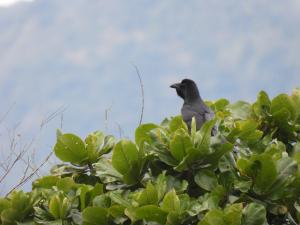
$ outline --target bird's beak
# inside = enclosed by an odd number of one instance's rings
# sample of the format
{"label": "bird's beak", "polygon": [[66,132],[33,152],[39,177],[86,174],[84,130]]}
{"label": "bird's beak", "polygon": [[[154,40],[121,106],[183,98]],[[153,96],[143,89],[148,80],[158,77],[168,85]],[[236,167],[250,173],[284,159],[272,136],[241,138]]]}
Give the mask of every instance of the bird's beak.
{"label": "bird's beak", "polygon": [[173,84],[169,87],[172,88],[176,88],[174,89],[180,88],[180,83],[177,83]]}

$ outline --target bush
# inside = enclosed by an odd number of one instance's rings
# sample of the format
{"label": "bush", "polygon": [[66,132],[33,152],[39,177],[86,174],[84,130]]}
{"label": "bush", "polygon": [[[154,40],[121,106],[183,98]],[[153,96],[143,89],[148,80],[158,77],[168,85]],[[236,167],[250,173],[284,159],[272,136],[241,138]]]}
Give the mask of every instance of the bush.
{"label": "bush", "polygon": [[[112,136],[107,136],[98,131],[91,133],[84,140],[73,134],[57,132],[57,141],[53,150],[58,158],[65,162],[52,168],[50,175],[35,180],[32,185],[32,191],[28,193],[17,191],[0,200],[1,224],[16,224],[20,225],[39,224],[76,224],[93,225],[126,224],[138,225],[147,224],[156,225],[160,224],[175,225],[245,225],[298,224],[300,220],[300,145],[299,141],[300,127],[300,91],[295,89],[291,95],[281,94],[271,100],[265,92],[260,92],[254,105],[241,101],[231,104],[225,99],[207,103],[215,111],[216,119],[206,122],[198,132],[193,121],[191,131],[189,131],[180,116],[166,119],[160,124],[143,124],[136,129],[134,142],[130,140],[117,140]],[[211,137],[211,129],[217,123],[219,135]]]}

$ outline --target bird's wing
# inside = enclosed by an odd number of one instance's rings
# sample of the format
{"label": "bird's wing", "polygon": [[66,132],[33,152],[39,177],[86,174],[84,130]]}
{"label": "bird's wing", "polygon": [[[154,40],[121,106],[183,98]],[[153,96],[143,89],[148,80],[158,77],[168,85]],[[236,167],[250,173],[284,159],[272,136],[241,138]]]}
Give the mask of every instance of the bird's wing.
{"label": "bird's wing", "polygon": [[[185,122],[188,126],[190,129],[192,118],[195,117],[197,126],[197,129],[200,129],[201,127],[205,122],[210,120],[214,118],[214,112],[209,108],[208,107],[199,109],[198,107],[196,108],[190,105],[184,105],[181,112],[182,112],[182,117]],[[217,127],[215,125],[212,130],[212,135],[216,135],[217,131]]]}
{"label": "bird's wing", "polygon": [[182,117],[183,119],[186,123],[191,122],[192,118],[195,117],[197,118],[195,119],[201,118],[205,119],[204,116],[205,112],[202,112],[194,107],[190,105],[185,105],[182,107],[181,114],[182,112]]}
{"label": "bird's wing", "polygon": [[201,107],[200,110],[197,106],[197,108],[190,105],[184,105],[181,111],[183,120],[184,120],[190,130],[191,126],[192,118],[195,117],[197,130],[201,128],[201,127],[205,121],[205,111],[201,111]]}

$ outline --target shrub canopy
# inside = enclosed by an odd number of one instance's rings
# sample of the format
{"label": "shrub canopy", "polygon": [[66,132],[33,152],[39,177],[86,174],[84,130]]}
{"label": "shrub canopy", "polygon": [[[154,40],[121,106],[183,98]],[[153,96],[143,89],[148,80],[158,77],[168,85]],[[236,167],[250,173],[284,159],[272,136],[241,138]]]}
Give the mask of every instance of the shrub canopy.
{"label": "shrub canopy", "polygon": [[[83,140],[74,134],[57,132],[57,141],[53,149],[56,155],[63,163],[53,167],[48,175],[33,181],[31,192],[15,191],[4,198],[0,198],[0,223],[7,225],[61,224],[104,225],[122,224],[143,225],[246,225],[297,224],[300,220],[300,142],[300,91],[296,89],[291,95],[281,94],[271,100],[263,90],[258,94],[257,99],[253,104],[241,101],[231,104],[226,98],[207,103],[215,112],[215,118],[205,123],[197,132],[194,121],[190,132],[179,115],[165,120],[160,124],[143,124],[135,130],[135,140],[117,140],[112,136],[97,131],[90,134]],[[211,137],[211,130],[215,123],[218,127],[218,135]]]}

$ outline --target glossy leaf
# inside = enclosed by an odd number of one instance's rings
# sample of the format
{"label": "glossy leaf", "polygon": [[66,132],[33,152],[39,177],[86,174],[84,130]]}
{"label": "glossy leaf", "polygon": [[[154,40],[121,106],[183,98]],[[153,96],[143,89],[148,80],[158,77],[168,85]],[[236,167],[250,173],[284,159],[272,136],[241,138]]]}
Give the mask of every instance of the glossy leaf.
{"label": "glossy leaf", "polygon": [[120,173],[124,175],[125,174],[127,173],[130,166],[137,162],[138,162],[138,152],[137,148],[133,142],[127,140],[123,140],[116,144],[116,145],[113,151],[112,160],[112,164],[115,169]]}
{"label": "glossy leaf", "polygon": [[174,189],[173,189],[167,193],[164,198],[162,202],[162,209],[163,209],[168,212],[178,212],[180,209],[180,201]]}
{"label": "glossy leaf", "polygon": [[250,203],[243,211],[243,216],[242,225],[264,225],[266,221],[266,210],[264,206],[260,204],[254,203]]}
{"label": "glossy leaf", "polygon": [[85,148],[85,145],[81,139],[77,136],[73,134],[64,134],[58,137],[56,145],[54,147],[54,151],[57,157],[63,161],[72,163],[79,164],[88,159],[88,153]]}
{"label": "glossy leaf", "polygon": [[137,200],[140,206],[146,205],[150,205],[152,204],[154,205],[158,203],[158,193],[155,187],[149,181],[146,187],[140,194]]}
{"label": "glossy leaf", "polygon": [[108,215],[108,214],[107,210],[101,207],[89,207],[85,209],[84,209],[82,213],[83,223],[81,224],[86,225],[105,225],[109,224]]}
{"label": "glossy leaf", "polygon": [[135,132],[135,142],[139,145],[144,141],[150,142],[151,139],[150,138],[148,133],[152,130],[158,127],[156,124],[150,123],[148,124],[143,124],[138,127]]}
{"label": "glossy leaf", "polygon": [[136,216],[139,219],[143,219],[147,221],[152,221],[157,222],[161,224],[165,224],[166,223],[167,215],[168,215],[167,212],[166,212],[157,206],[153,205],[147,205],[138,208],[135,210]]}
{"label": "glossy leaf", "polygon": [[170,150],[175,159],[179,161],[179,162],[182,161],[185,156],[189,153],[189,149],[193,146],[193,144],[190,138],[190,137],[186,131],[182,129],[180,129],[176,131],[174,136],[170,143]]}
{"label": "glossy leaf", "polygon": [[212,191],[218,184],[218,180],[214,172],[213,172],[209,170],[201,170],[199,171],[198,171],[194,178],[196,183],[202,188],[205,190],[210,191]]}

